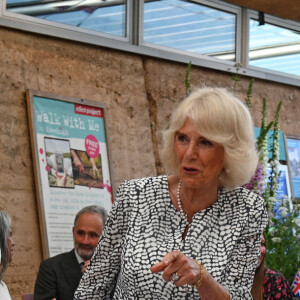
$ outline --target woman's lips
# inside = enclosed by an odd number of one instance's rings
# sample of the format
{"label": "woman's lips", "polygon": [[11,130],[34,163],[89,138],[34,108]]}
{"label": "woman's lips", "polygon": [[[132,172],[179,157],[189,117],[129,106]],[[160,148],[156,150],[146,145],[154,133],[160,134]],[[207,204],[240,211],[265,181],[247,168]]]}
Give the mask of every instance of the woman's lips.
{"label": "woman's lips", "polygon": [[194,173],[199,172],[199,170],[195,168],[191,167],[183,167],[184,171],[190,173]]}

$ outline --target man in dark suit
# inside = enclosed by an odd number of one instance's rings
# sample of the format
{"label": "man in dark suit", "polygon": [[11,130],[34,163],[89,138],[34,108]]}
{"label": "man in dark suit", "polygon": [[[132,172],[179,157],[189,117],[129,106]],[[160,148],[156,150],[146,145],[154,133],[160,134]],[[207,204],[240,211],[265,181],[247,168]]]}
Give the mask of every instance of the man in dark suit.
{"label": "man in dark suit", "polygon": [[94,205],[85,207],[79,211],[75,217],[73,231],[74,249],[69,252],[63,253],[47,259],[41,262],[35,285],[34,294],[34,300],[50,300],[54,299],[59,300],[73,300],[73,296],[81,278],[82,272],[84,272],[94,252],[106,221],[107,215],[106,211],[101,207]]}

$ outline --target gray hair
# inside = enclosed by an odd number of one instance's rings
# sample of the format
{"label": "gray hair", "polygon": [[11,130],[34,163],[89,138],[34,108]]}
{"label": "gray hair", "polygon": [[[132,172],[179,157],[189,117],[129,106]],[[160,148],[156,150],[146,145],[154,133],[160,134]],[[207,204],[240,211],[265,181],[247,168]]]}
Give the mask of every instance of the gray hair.
{"label": "gray hair", "polygon": [[11,227],[11,218],[4,211],[0,210],[0,249],[1,253],[0,270],[0,280],[1,280],[3,275],[7,268],[9,263],[8,254],[8,248],[7,241],[10,225]]}
{"label": "gray hair", "polygon": [[256,169],[258,161],[258,154],[256,148],[256,142],[254,134],[253,122],[249,111],[245,104],[225,89],[219,88],[205,88],[196,90],[180,103],[171,116],[168,128],[163,132],[164,144],[161,154],[161,157],[167,172],[177,175],[178,171],[177,161],[174,149],[175,138],[178,130],[182,127],[187,119],[190,119],[199,133],[207,139],[220,145],[224,148],[224,168],[220,177],[220,185],[228,189],[232,189],[238,186],[249,182]]}
{"label": "gray hair", "polygon": [[107,212],[103,207],[96,205],[91,205],[83,208],[76,214],[74,222],[74,227],[79,217],[84,213],[95,213],[101,216],[103,219],[104,224],[106,223],[107,217],[108,216]]}

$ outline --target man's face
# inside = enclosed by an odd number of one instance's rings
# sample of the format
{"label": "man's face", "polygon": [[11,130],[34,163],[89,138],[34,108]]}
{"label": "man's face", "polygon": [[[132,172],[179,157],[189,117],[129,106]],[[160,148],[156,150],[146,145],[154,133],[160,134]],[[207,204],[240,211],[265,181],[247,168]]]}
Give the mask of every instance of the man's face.
{"label": "man's face", "polygon": [[78,254],[84,261],[89,260],[92,256],[96,247],[104,226],[104,222],[102,217],[96,213],[85,212],[78,218],[76,223],[73,228],[73,232],[74,246]]}

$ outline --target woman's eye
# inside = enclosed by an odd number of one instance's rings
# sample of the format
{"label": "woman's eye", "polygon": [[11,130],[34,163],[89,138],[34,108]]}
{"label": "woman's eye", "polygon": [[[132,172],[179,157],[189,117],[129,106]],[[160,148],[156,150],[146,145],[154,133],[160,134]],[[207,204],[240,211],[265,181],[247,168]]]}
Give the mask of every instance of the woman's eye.
{"label": "woman's eye", "polygon": [[177,137],[178,141],[183,142],[185,142],[187,139],[185,135],[183,135],[179,134]]}
{"label": "woman's eye", "polygon": [[207,146],[212,146],[213,145],[210,141],[206,140],[202,140],[201,139],[200,144]]}

